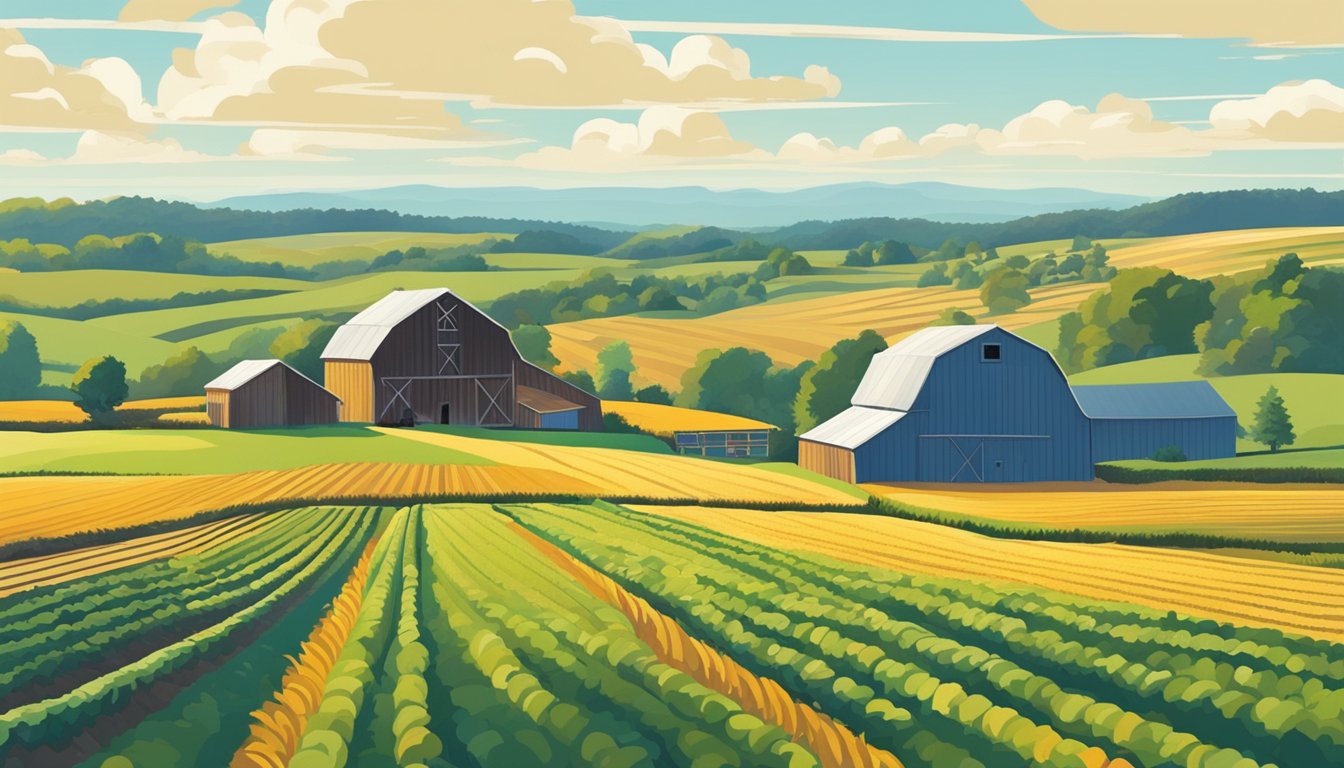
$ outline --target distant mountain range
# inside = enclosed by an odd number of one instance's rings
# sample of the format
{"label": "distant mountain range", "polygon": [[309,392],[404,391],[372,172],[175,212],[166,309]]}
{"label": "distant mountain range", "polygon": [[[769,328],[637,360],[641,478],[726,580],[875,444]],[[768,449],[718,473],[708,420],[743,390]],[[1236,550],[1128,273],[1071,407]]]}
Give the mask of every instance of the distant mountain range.
{"label": "distant mountain range", "polygon": [[789,191],[768,191],[753,189],[713,190],[702,187],[643,188],[617,187],[546,189],[515,187],[483,188],[448,188],[421,185],[343,192],[293,192],[229,198],[200,206],[276,212],[300,209],[379,209],[420,216],[516,218],[586,224],[611,228],[646,228],[677,224],[756,229],[779,227],[805,220],[835,220],[878,217],[972,223],[1002,222],[1026,216],[1077,209],[1120,209],[1152,199],[1067,188],[993,189],[930,183],[895,185],[852,183]]}

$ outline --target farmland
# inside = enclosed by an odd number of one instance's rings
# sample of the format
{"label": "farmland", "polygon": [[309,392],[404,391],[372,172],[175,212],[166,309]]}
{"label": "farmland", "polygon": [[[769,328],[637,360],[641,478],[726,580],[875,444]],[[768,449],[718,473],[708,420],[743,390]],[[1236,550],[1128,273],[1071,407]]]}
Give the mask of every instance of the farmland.
{"label": "farmland", "polygon": [[[233,765],[384,764],[515,766],[532,764],[987,767],[1041,765],[1069,767],[1323,765],[1342,744],[1339,645],[1241,622],[1227,623],[990,580],[971,581],[760,544],[673,517],[599,503],[306,508],[268,514],[244,535],[174,559],[146,562],[0,598],[0,614],[41,641],[0,637],[7,674],[0,685],[0,755],[7,763],[145,765],[231,755]],[[73,623],[52,607],[74,601],[86,607]],[[197,602],[167,599],[220,583]],[[39,664],[60,676],[38,683]],[[205,715],[214,727],[193,727]]]}
{"label": "farmland", "polygon": [[865,490],[917,509],[937,510],[958,517],[1031,526],[1138,533],[1185,532],[1286,542],[1344,542],[1344,488],[1325,485],[1289,487],[1231,483],[1173,483],[1150,485],[1126,485],[1099,483],[1018,484],[993,488],[947,485],[916,487],[868,485]]}
{"label": "farmland", "polygon": [[1135,603],[1163,611],[1174,610],[1215,620],[1271,627],[1337,641],[1344,638],[1344,571],[1159,548],[989,538],[945,526],[899,519],[847,513],[807,513],[641,506],[636,509],[656,512],[771,547],[811,551],[852,562],[939,577],[1017,583],[1103,600]]}
{"label": "farmland", "polygon": [[[946,307],[959,307],[975,316],[985,316],[978,290],[955,290],[947,287],[915,288],[911,282],[907,286],[864,290],[862,285],[841,285],[821,296],[769,302],[702,318],[601,318],[551,325],[554,352],[565,367],[591,369],[597,350],[621,338],[630,342],[640,374],[650,382],[677,387],[681,373],[692,365],[698,350],[742,346],[765,351],[777,363],[791,365],[816,357],[839,339],[852,337],[870,327],[892,341],[924,326]],[[1163,266],[1190,277],[1202,278],[1256,268],[1287,251],[1297,251],[1308,264],[1344,264],[1344,228],[1294,228],[1209,233],[1129,242],[1110,251],[1110,264],[1118,268]],[[1074,282],[1031,289],[1032,303],[1019,311],[992,320],[1014,330],[1045,324],[1072,310],[1100,285]],[[1049,243],[1017,246],[1003,250],[1037,254],[1049,249]],[[828,280],[814,275],[808,282],[814,284]]]}

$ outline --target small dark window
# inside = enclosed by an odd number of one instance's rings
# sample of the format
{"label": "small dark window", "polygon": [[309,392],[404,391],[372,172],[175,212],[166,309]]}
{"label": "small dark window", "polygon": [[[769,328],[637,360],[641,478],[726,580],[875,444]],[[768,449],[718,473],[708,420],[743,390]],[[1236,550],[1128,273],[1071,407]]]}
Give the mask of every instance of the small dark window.
{"label": "small dark window", "polygon": [[982,361],[987,362],[997,362],[1001,361],[1001,344],[987,344],[982,344]]}

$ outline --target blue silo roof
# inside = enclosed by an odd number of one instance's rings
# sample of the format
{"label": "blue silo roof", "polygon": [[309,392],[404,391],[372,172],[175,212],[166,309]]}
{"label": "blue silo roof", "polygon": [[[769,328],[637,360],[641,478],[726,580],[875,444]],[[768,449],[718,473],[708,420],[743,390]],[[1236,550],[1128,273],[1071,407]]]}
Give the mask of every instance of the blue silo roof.
{"label": "blue silo roof", "polygon": [[1182,382],[1110,385],[1074,386],[1073,391],[1084,413],[1093,419],[1191,418],[1235,417],[1235,412],[1206,380]]}

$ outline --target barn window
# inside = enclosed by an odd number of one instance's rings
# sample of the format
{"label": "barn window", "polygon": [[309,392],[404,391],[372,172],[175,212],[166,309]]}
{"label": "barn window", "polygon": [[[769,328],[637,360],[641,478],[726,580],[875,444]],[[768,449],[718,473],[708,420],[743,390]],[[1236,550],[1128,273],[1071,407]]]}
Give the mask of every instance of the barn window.
{"label": "barn window", "polygon": [[1001,344],[991,344],[987,343],[982,345],[982,362],[994,362],[996,363],[1001,361]]}

